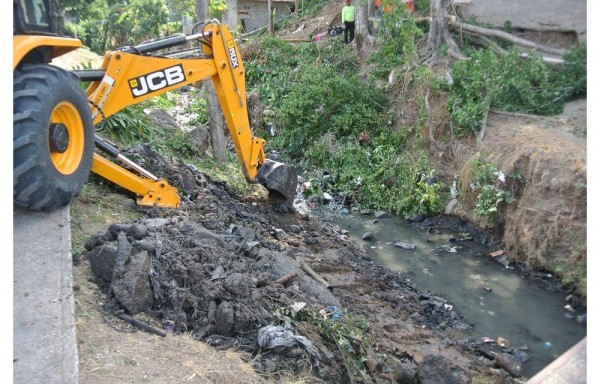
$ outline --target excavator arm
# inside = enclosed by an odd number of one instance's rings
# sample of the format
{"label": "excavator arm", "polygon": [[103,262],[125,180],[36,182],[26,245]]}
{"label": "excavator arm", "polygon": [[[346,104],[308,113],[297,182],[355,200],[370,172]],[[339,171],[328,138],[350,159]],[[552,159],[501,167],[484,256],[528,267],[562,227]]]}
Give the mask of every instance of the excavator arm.
{"label": "excavator arm", "polygon": [[[212,79],[237,155],[247,181],[264,185],[269,191],[292,202],[295,194],[297,179],[296,173],[285,164],[266,159],[264,152],[265,140],[254,136],[250,127],[246,102],[245,75],[244,65],[238,48],[229,30],[215,19],[205,24],[200,33],[185,36],[178,35],[106,53],[100,69],[71,71],[82,80],[91,82],[86,91],[91,105],[94,126],[110,116],[130,106],[185,85],[208,79]],[[176,189],[126,158],[107,142],[96,136],[96,148],[125,164],[126,169],[95,152],[91,171],[138,195],[138,205],[166,207],[179,207],[179,197]],[[197,48],[164,53],[165,50],[195,41],[202,42],[202,52]]]}

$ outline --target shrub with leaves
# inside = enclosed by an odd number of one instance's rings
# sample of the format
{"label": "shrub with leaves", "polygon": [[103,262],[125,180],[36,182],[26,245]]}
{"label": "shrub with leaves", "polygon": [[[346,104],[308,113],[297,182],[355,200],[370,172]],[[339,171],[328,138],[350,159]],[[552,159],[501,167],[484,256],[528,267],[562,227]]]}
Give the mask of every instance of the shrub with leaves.
{"label": "shrub with leaves", "polygon": [[368,132],[372,135],[380,133],[384,127],[383,120],[383,114],[386,101],[382,94],[373,87],[363,84],[356,78],[350,78],[342,76],[332,68],[328,66],[321,65],[308,68],[301,74],[297,84],[293,86],[282,102],[277,126],[282,127],[281,132],[285,148],[292,156],[301,157],[311,148],[315,140],[327,132],[332,133],[336,140],[346,141],[359,136],[360,132]]}
{"label": "shrub with leaves", "polygon": [[585,95],[585,48],[578,48],[566,57],[566,63],[557,67],[550,67],[542,61],[541,57],[522,58],[515,49],[507,54],[499,57],[490,49],[482,50],[467,50],[472,60],[467,61],[456,61],[452,68],[453,82],[448,88],[450,95],[448,104],[449,112],[458,126],[455,132],[459,137],[480,131],[485,117],[490,108],[496,108],[507,111],[549,115],[562,112],[566,100]]}
{"label": "shrub with leaves", "polygon": [[496,164],[487,161],[484,154],[479,154],[472,162],[473,175],[470,185],[470,189],[477,194],[475,209],[475,213],[483,217],[495,218],[500,208],[504,205],[511,204],[514,200],[513,193],[509,190],[506,181],[506,176],[501,172]]}

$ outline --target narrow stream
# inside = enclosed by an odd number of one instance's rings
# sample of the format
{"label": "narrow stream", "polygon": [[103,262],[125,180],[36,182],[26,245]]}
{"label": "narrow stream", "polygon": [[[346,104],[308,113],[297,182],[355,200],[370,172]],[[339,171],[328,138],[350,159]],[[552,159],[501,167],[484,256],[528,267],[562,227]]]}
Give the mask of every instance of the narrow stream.
{"label": "narrow stream", "polygon": [[[456,311],[462,314],[472,326],[463,337],[481,339],[485,337],[496,339],[500,337],[506,339],[512,347],[526,346],[529,359],[523,364],[524,376],[530,378],[586,336],[586,321],[578,322],[576,316],[585,314],[565,309],[565,294],[548,290],[541,281],[523,278],[517,271],[508,268],[486,255],[491,251],[473,241],[449,242],[450,237],[458,234],[447,233],[431,234],[413,226],[405,220],[395,217],[380,219],[374,224],[374,216],[350,214],[324,209],[318,212],[311,212],[325,221],[347,230],[353,240],[363,243],[372,259],[396,272],[409,273],[420,292],[429,291],[433,294],[446,298]],[[415,244],[415,250],[407,250],[394,246],[397,241]],[[365,232],[372,232],[375,238],[368,242],[361,239]]]}

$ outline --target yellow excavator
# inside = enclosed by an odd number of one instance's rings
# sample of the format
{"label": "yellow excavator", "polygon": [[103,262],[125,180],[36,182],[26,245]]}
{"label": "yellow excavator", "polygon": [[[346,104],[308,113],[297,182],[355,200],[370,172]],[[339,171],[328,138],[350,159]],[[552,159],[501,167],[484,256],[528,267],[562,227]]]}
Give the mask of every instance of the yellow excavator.
{"label": "yellow excavator", "polygon": [[[292,202],[296,193],[297,177],[295,171],[285,164],[267,159],[264,152],[265,140],[254,136],[249,123],[246,95],[244,65],[237,45],[229,30],[216,19],[196,24],[191,35],[175,35],[105,52],[102,66],[96,69],[66,70],[50,64],[53,59],[81,47],[81,40],[60,35],[58,4],[53,0],[13,0],[13,202],[17,206],[35,210],[50,210],[69,204],[79,194],[91,171],[135,194],[138,205],[177,208],[181,202],[177,189],[124,156],[116,147],[96,134],[96,127],[109,117],[127,107],[183,86],[211,78],[223,111],[238,158],[248,182],[262,184],[274,196]],[[82,82],[90,82],[86,90],[81,86]]]}

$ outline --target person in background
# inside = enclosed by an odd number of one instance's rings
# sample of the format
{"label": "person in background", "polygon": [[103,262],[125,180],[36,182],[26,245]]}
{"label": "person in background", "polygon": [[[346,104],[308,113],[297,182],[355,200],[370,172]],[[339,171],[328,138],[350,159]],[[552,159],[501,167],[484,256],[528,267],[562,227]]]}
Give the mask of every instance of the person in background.
{"label": "person in background", "polygon": [[345,27],[344,32],[344,43],[348,44],[354,40],[355,22],[355,6],[351,5],[351,0],[345,0],[345,5],[342,10],[342,14],[341,18],[343,23]]}

